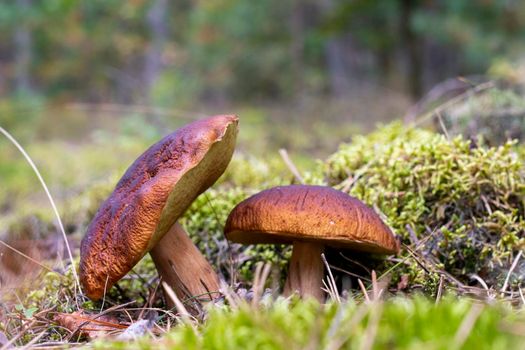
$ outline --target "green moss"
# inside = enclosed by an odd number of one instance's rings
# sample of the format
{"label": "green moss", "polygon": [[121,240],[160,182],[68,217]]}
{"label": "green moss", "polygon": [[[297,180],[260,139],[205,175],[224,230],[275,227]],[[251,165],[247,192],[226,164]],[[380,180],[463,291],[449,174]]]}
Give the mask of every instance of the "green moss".
{"label": "green moss", "polygon": [[[246,246],[229,242],[225,239],[223,231],[226,220],[232,209],[241,201],[259,191],[253,188],[248,190],[241,187],[209,189],[195,201],[180,221],[200,250],[219,272],[229,280],[233,278],[246,282],[251,282],[254,265],[258,262],[270,262],[279,267],[282,272],[285,270],[290,253],[289,247],[269,245],[250,245]],[[235,276],[231,275],[234,270]]]}
{"label": "green moss", "polygon": [[[352,301],[340,305],[330,304],[322,306],[312,301],[291,301],[280,300],[267,307],[255,308],[245,305],[233,310],[223,309],[213,309],[205,323],[194,328],[186,324],[180,324],[160,339],[143,338],[133,343],[113,342],[103,339],[94,344],[94,349],[232,349],[302,349],[306,348],[321,349],[325,348],[352,349],[364,347],[366,342],[370,342],[374,349],[389,349],[393,348],[414,349],[426,348],[431,349],[519,349],[525,339],[516,331],[525,319],[522,314],[518,314],[500,305],[492,306],[475,305],[466,299],[460,300],[449,298],[436,305],[433,300],[418,298],[411,299],[397,298],[384,303],[358,305]],[[472,317],[472,329],[457,337],[458,331],[468,316],[478,313],[478,317]],[[464,335],[464,343],[457,343]]]}
{"label": "green moss", "polygon": [[286,178],[291,178],[290,172],[284,164],[281,158],[277,156],[263,159],[239,153],[235,153],[225,173],[218,182],[219,185],[226,185],[251,189],[256,188],[260,188],[279,185],[286,183]]}
{"label": "green moss", "polygon": [[[418,129],[406,130],[399,124],[393,124],[366,137],[357,137],[354,142],[343,146],[324,164],[324,172],[327,182],[334,187],[346,189],[350,193],[378,209],[384,216],[389,225],[402,237],[405,244],[412,245],[407,227],[413,229],[419,239],[427,239],[421,250],[424,255],[431,256],[456,278],[469,283],[471,274],[478,274],[490,285],[500,286],[516,253],[525,246],[524,196],[525,192],[524,169],[511,141],[497,147],[478,146],[458,136],[449,141],[445,136]],[[414,270],[422,270],[414,265]],[[422,277],[421,273],[411,273]]]}
{"label": "green moss", "polygon": [[[76,308],[76,297],[78,290],[75,286],[74,278],[71,269],[67,269],[62,275],[56,272],[48,272],[44,273],[28,287],[27,294],[20,294],[24,297],[19,301],[24,310],[34,309],[39,311],[46,310],[52,310],[58,312],[73,312]],[[79,299],[81,303],[83,301]]]}

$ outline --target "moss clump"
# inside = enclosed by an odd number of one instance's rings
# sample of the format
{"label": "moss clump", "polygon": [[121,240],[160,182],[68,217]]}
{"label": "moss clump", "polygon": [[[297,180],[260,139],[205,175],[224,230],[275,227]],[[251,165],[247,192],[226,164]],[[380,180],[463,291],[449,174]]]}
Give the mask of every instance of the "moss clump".
{"label": "moss clump", "polygon": [[[382,303],[359,305],[353,302],[338,304],[331,303],[323,306],[311,301],[296,301],[288,302],[280,300],[265,308],[255,308],[243,305],[236,309],[212,309],[205,323],[194,328],[188,324],[179,324],[161,338],[156,339],[144,338],[134,342],[116,342],[102,339],[91,344],[94,349],[276,349],[323,349],[327,348],[340,349],[361,348],[368,344],[375,349],[388,349],[392,348],[413,349],[427,348],[432,349],[520,349],[524,339],[517,327],[524,318],[499,305],[482,307],[467,300],[447,299],[435,306],[434,300],[398,298]],[[456,334],[467,316],[475,314],[479,316],[473,318],[472,329],[465,333],[460,345]]]}
{"label": "moss clump", "polygon": [[[252,280],[253,265],[259,261],[270,262],[282,270],[286,267],[290,252],[289,247],[269,245],[252,245],[246,246],[228,242],[224,236],[223,229],[227,218],[233,207],[249,196],[257,192],[257,189],[244,189],[240,187],[226,188],[226,187],[208,190],[195,201],[180,221],[200,250],[206,257],[229,281],[233,279],[248,282]],[[230,275],[235,271],[235,276]]]}
{"label": "moss clump", "polygon": [[[471,274],[479,274],[489,285],[500,286],[516,253],[525,246],[524,196],[525,192],[524,170],[511,142],[497,147],[478,146],[459,136],[449,141],[445,136],[418,129],[406,130],[399,124],[392,124],[366,137],[358,137],[350,144],[343,145],[324,165],[324,172],[329,185],[342,188],[380,210],[386,217],[387,222],[401,235],[405,244],[412,245],[407,227],[412,228],[419,240],[428,237],[422,250],[424,255],[435,258],[435,262],[460,280],[469,283]],[[525,276],[515,276],[522,281]]]}
{"label": "moss clump", "polygon": [[[75,286],[75,280],[71,269],[65,270],[63,275],[53,272],[48,272],[44,274],[40,282],[40,288],[29,291],[23,302],[25,308],[35,308],[39,310],[51,309],[58,312],[71,312],[75,310],[76,306],[75,300],[78,290]],[[32,286],[34,289],[35,285]]]}
{"label": "moss clump", "polygon": [[276,156],[263,159],[239,153],[235,153],[224,175],[219,179],[218,184],[251,189],[256,188],[262,188],[272,186],[281,185],[286,182],[286,177],[291,178],[292,176],[280,157],[276,153]]}

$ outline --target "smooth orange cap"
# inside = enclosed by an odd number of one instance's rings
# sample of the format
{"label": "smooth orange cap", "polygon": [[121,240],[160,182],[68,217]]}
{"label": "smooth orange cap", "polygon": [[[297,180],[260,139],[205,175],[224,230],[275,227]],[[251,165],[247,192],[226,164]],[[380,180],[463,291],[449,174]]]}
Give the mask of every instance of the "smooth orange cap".
{"label": "smooth orange cap", "polygon": [[398,242],[389,227],[383,223],[378,214],[359,200],[343,192],[325,186],[292,185],[277,187],[265,190],[241,202],[233,209],[228,218],[225,227],[225,234],[228,239],[234,242],[246,244],[263,243],[291,243],[295,241],[305,241],[318,242],[325,245],[383,254],[396,254],[399,249]]}

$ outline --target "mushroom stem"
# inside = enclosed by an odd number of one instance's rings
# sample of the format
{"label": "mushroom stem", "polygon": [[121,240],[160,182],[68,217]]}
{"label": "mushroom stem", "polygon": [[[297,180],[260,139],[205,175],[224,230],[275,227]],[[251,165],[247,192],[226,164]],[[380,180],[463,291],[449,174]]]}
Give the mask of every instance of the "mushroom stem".
{"label": "mushroom stem", "polygon": [[320,256],[324,251],[324,245],[317,243],[304,242],[294,241],[292,255],[289,267],[288,277],[285,284],[284,295],[288,296],[297,291],[302,298],[311,297],[316,299],[321,303],[324,297],[324,293],[322,289],[322,281],[324,273],[324,266]]}
{"label": "mushroom stem", "polygon": [[[150,252],[160,277],[173,289],[176,294],[183,302],[189,298],[201,303],[210,301],[218,297],[220,285],[218,276],[209,263],[194,244],[180,224],[175,223],[165,235]],[[166,303],[171,309],[175,306],[173,301],[166,294]]]}

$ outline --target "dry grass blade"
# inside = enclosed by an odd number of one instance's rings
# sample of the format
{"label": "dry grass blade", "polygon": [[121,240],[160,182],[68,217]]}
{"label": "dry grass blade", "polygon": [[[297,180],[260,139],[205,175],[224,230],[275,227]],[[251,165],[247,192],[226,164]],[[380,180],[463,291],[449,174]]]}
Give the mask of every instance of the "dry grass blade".
{"label": "dry grass blade", "polygon": [[487,90],[494,88],[496,85],[494,81],[487,81],[489,82],[482,83],[447,101],[426,113],[412,123],[411,124],[412,127],[415,127],[425,122],[429,119],[433,117],[437,113],[441,113],[453,105],[462,101],[467,97],[481,92]]}
{"label": "dry grass blade", "polygon": [[358,327],[356,327],[368,313],[369,307],[362,304],[356,311],[349,322],[340,323],[339,329],[335,333],[334,331],[334,336],[327,338],[331,340],[330,341],[323,350],[336,350],[341,349],[344,344],[348,341]]}
{"label": "dry grass blade", "polygon": [[474,274],[470,276],[470,277],[475,280],[488,292],[490,288],[489,288],[487,284],[479,275],[475,274]]}
{"label": "dry grass blade", "polygon": [[19,349],[29,349],[33,348],[32,346],[45,335],[48,331],[49,330],[45,329],[35,337],[29,342]]}
{"label": "dry grass blade", "polygon": [[341,191],[346,192],[348,193],[350,190],[359,179],[368,171],[370,167],[370,163],[367,163],[360,169],[355,173],[353,175],[347,176],[349,177],[339,184],[340,188]]}
{"label": "dry grass blade", "polygon": [[[72,254],[64,227],[59,213],[52,196],[45,182],[38,169],[28,154],[20,144],[16,140],[13,136],[0,126],[0,132],[20,151],[32,169],[35,173],[43,188],[49,200],[55,215],[61,233],[66,247],[71,264],[71,270],[73,274],[78,292],[82,291],[81,290],[79,279],[74,265],[73,255]],[[77,295],[75,292],[75,297]]]}
{"label": "dry grass blade", "polygon": [[353,277],[358,278],[359,278],[368,282],[370,282],[372,281],[368,278],[364,276],[357,274],[336,266],[330,264],[330,269],[341,272]]}
{"label": "dry grass blade", "polygon": [[450,140],[449,134],[447,129],[443,121],[441,112],[439,111],[436,112],[437,118],[438,120],[441,128],[447,140]]}
{"label": "dry grass blade", "polygon": [[371,305],[370,312],[371,314],[368,323],[367,327],[365,331],[364,340],[360,347],[361,350],[367,350],[372,349],[374,343],[378,328],[382,312],[382,303],[374,303]]}
{"label": "dry grass blade", "polygon": [[24,325],[22,330],[21,330],[12,338],[0,348],[0,350],[4,350],[11,349],[13,344],[17,341],[24,335],[26,331],[32,327],[36,322],[36,320],[32,320],[32,321],[25,325]]}
{"label": "dry grass blade", "polygon": [[224,295],[230,306],[230,307],[235,308],[239,308],[242,302],[242,300],[230,287],[227,283],[222,280],[220,281],[221,287],[220,292]]}
{"label": "dry grass blade", "polygon": [[408,224],[405,227],[406,229],[409,234],[409,236],[408,236],[413,246],[417,247],[419,244],[419,240],[417,237],[416,233],[415,233],[413,228]]}
{"label": "dry grass blade", "polygon": [[375,270],[372,270],[371,276],[372,280],[372,289],[373,301],[377,301],[379,298],[381,291],[382,293],[382,288],[380,292],[377,281],[377,276]]}
{"label": "dry grass blade", "polygon": [[337,302],[337,303],[341,303],[340,295],[339,294],[334,277],[331,271],[330,266],[328,263],[324,254],[321,254],[321,258],[326,267],[326,268],[328,272],[328,280],[327,278],[328,284],[328,288],[331,299]]}
{"label": "dry grass blade", "polygon": [[379,301],[382,297],[386,289],[387,290],[388,290],[388,286],[390,282],[391,276],[387,274],[382,276],[378,278],[375,271],[373,270],[371,275],[372,279],[372,284],[374,300],[372,301]]}
{"label": "dry grass blade", "polygon": [[439,283],[438,288],[438,289],[436,297],[435,304],[438,304],[441,299],[443,290],[444,279],[443,275],[440,275]]}
{"label": "dry grass blade", "polygon": [[518,254],[515,258],[508,272],[502,288],[500,292],[501,292],[501,296],[504,297],[504,294],[507,288],[510,277],[512,273],[516,267],[519,260],[521,256],[523,251],[521,249]]}
{"label": "dry grass blade", "polygon": [[279,153],[283,160],[286,165],[294,176],[301,184],[305,183],[303,178],[295,165],[290,158],[286,150],[285,149],[281,149],[280,148]]}
{"label": "dry grass blade", "polygon": [[455,348],[460,349],[468,337],[472,330],[475,324],[483,309],[483,306],[480,304],[473,304],[469,312],[465,317],[462,322],[455,335],[453,343],[457,347]]}
{"label": "dry grass blade", "polygon": [[182,321],[191,324],[191,315],[185,307],[181,301],[176,295],[172,288],[165,282],[162,282],[162,285],[167,294],[172,301],[181,317]]}
{"label": "dry grass blade", "polygon": [[159,284],[156,284],[154,290],[149,292],[151,293],[150,294],[145,305],[142,307],[138,316],[138,320],[143,319],[145,313],[147,309],[151,309],[151,305],[152,306],[158,290]]}
{"label": "dry grass blade", "polygon": [[[339,252],[339,256],[343,258],[345,260],[359,267],[365,271],[369,274],[371,273],[371,270],[364,264],[356,260],[352,259],[347,256],[342,252]],[[370,281],[369,279],[364,277],[363,279]],[[359,277],[359,278],[361,277],[357,276],[355,277]]]}
{"label": "dry grass blade", "polygon": [[256,267],[256,272],[254,276],[253,287],[253,292],[252,305],[257,306],[263,294],[265,284],[270,272],[271,268],[271,263],[265,263],[259,262]]}
{"label": "dry grass blade", "polygon": [[[329,286],[326,281],[327,280],[323,279],[322,282],[323,287],[320,289],[329,295],[331,295],[333,292],[331,285]],[[329,281],[328,283],[330,283]]]}
{"label": "dry grass blade", "polygon": [[101,305],[100,310],[101,313],[103,309],[105,304],[106,299],[107,287],[108,282],[109,278],[109,274],[108,276],[107,274],[104,287],[104,291]]}
{"label": "dry grass blade", "polygon": [[486,292],[487,297],[490,301],[490,299],[494,299],[497,296],[496,293],[493,293],[492,289],[488,287],[487,283],[478,275],[476,274],[474,274],[470,276],[470,277],[478,282],[483,288]]}
{"label": "dry grass blade", "polygon": [[370,303],[371,302],[367,291],[363,283],[360,279],[358,279],[358,283],[364,296],[366,303]]}

